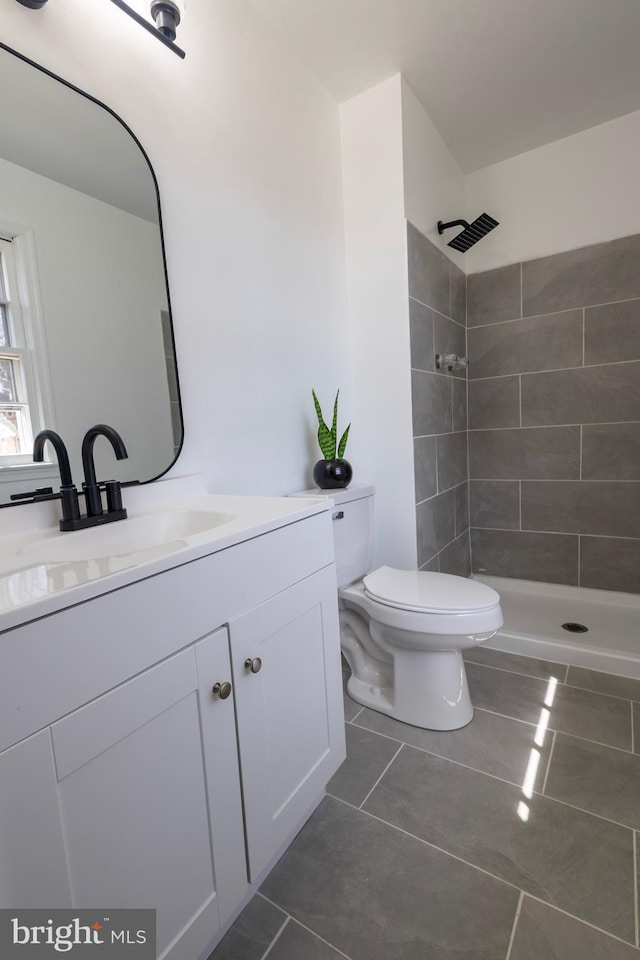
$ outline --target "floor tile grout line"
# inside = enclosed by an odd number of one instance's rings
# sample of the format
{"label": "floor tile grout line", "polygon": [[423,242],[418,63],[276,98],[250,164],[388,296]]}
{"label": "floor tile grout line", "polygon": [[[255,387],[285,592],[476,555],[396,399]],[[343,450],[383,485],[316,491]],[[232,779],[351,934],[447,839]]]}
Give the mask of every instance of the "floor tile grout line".
{"label": "floor tile grout line", "polygon": [[268,946],[265,952],[261,955],[261,960],[265,960],[271,952],[273,948],[279,939],[283,932],[285,928],[289,923],[291,919],[291,915],[287,913],[285,919]]}
{"label": "floor tile grout line", "polygon": [[[631,703],[632,709],[631,741],[632,745],[631,749],[624,747],[618,747],[611,743],[606,743],[602,740],[593,740],[589,737],[582,737],[576,733],[569,733],[565,730],[560,730],[553,727],[548,727],[551,732],[561,733],[563,737],[570,737],[574,740],[581,740],[587,743],[591,743],[597,747],[603,747],[609,750],[616,750],[620,753],[629,753],[633,756],[637,756],[634,746],[633,715],[633,701],[626,700],[627,703]],[[406,743],[408,747],[416,746],[405,740],[399,740],[398,738],[355,722],[365,709],[374,709],[362,707],[352,720],[345,720],[345,722],[357,727],[361,730],[366,730],[388,740],[392,740],[397,743]],[[532,720],[524,720],[520,717],[514,717],[507,713],[502,713],[498,710],[492,710],[488,707],[480,707],[474,703],[474,710],[478,710],[484,713],[489,713],[495,717],[502,717],[506,720],[512,720],[516,723],[523,723],[530,727],[535,727],[536,723]],[[624,697],[612,697],[611,699],[626,701]],[[586,690],[585,693],[593,693],[597,691]],[[417,747],[418,750],[425,750],[425,747]],[[526,674],[517,674],[517,676],[526,676]],[[509,673],[514,672],[509,670],[504,672]],[[538,676],[531,679],[538,680]],[[574,689],[583,689],[581,686]],[[427,754],[432,752],[426,749]],[[497,666],[491,669],[499,669]],[[610,694],[603,694],[604,697]],[[435,754],[436,757],[442,754]]]}
{"label": "floor tile grout line", "polygon": [[[414,744],[403,741],[398,741],[383,734],[377,734],[398,743],[402,747],[406,747],[417,750],[430,756],[450,762],[469,770],[489,777],[507,785],[516,787],[521,790],[522,784],[513,780],[508,780],[495,774],[463,762],[442,754],[436,753],[424,747],[420,747]],[[364,804],[369,796],[399,752],[398,750],[383,773],[378,780],[367,796],[362,802]],[[359,728],[376,734],[376,731],[370,731],[369,728],[361,727]],[[540,791],[534,791],[535,794]]]}
{"label": "floor tile grout line", "polygon": [[[268,903],[283,913],[288,917],[292,916],[281,906],[273,900],[263,893],[261,888],[256,890],[256,895],[259,896]],[[263,879],[266,880],[266,877]]]}
{"label": "floor tile grout line", "polygon": [[[630,703],[637,702],[628,697],[624,697],[617,694],[607,693],[600,691],[594,690],[591,688],[579,686],[580,685],[569,683],[563,683],[562,685],[567,687],[585,692],[594,694],[612,699]],[[609,674],[607,676],[617,676],[619,675]],[[622,678],[625,679],[636,679],[634,678]]]}
{"label": "floor tile grout line", "polygon": [[303,923],[293,916],[292,920],[315,937],[324,943],[346,960],[351,960],[351,957],[338,948],[334,944],[327,940],[310,927]]}
{"label": "floor tile grout line", "polygon": [[505,960],[510,960],[511,953],[515,937],[518,922],[524,897],[524,891],[521,889],[517,904],[515,915],[513,922]]}
{"label": "floor tile grout line", "polygon": [[474,864],[451,852],[414,834],[371,812],[360,807],[356,807],[347,801],[335,798],[339,802],[349,807],[355,811],[376,821],[424,845],[436,850],[445,855],[477,871],[514,889],[519,889],[516,884],[497,876],[484,868]]}
{"label": "floor tile grout line", "polygon": [[[265,960],[282,933],[289,921],[293,921],[322,941],[347,960],[351,960],[351,958],[337,947],[291,914],[274,901],[269,898],[259,890],[255,893],[268,903],[285,914],[285,919],[282,925],[268,947],[266,952],[262,955],[261,960]],[[350,803],[346,805],[352,806]],[[353,809],[359,809],[354,807]]]}
{"label": "floor tile grout line", "polygon": [[[516,717],[512,717],[505,714],[501,714],[497,712],[484,707],[478,706],[474,704],[474,711],[478,711],[481,713],[486,713],[495,716],[499,716],[517,723],[534,728],[537,728],[537,723]],[[454,730],[449,732],[455,732]]]}
{"label": "floor tile grout line", "polygon": [[558,731],[554,731],[546,769],[541,791],[542,795],[546,796],[545,792],[551,765],[551,762],[556,742],[557,732]]}
{"label": "floor tile grout line", "polygon": [[[535,729],[538,725],[534,722],[523,720],[519,718],[497,713],[484,707],[474,705],[474,711],[489,714],[495,716],[499,716],[503,718]],[[414,746],[410,742],[380,731],[358,724],[354,724],[370,732],[375,733],[379,736],[412,746]],[[429,728],[421,728],[406,724],[414,729],[423,729],[430,733],[438,734],[443,733],[455,733],[455,730],[443,731],[430,730]],[[377,713],[373,708],[362,708],[365,709],[370,709],[372,712]],[[360,711],[359,716],[362,711]],[[352,721],[344,721],[348,722]]]}
{"label": "floor tile grout line", "polygon": [[[547,727],[551,732],[555,732],[567,737],[578,740],[598,746],[634,756],[639,756],[629,749],[616,746],[602,741],[598,741],[561,730],[554,727]],[[474,708],[501,717],[534,726],[536,725],[531,721],[527,721],[516,718],[485,707],[478,707],[474,705]]]}
{"label": "floor tile grout line", "polygon": [[398,744],[411,746],[413,745],[406,742],[408,741],[401,740],[397,737],[392,736],[364,726],[360,724],[353,722],[352,725],[357,727],[358,729],[368,731],[366,732],[372,733],[378,736],[391,741]]}
{"label": "floor tile grout line", "polygon": [[525,896],[534,901],[539,903],[548,908],[556,911],[612,939],[629,947],[635,947],[632,942],[623,938],[576,915],[571,913],[563,908],[542,899],[534,894],[525,891]]}
{"label": "floor tile grout line", "polygon": [[[327,791],[327,795],[360,810],[398,755],[402,747],[407,747],[456,765],[494,780],[507,786],[522,789],[522,784],[514,781],[510,781],[493,773],[469,765],[453,758],[434,753],[424,748],[388,737],[383,734],[378,734],[401,745],[387,766],[367,795],[358,807],[338,796]],[[588,809],[544,793],[549,772],[552,754],[555,746],[557,731],[553,731],[553,740],[543,785],[540,790],[533,789],[533,795],[538,796],[568,808],[595,818],[626,830],[634,831],[634,827],[628,824],[617,821]],[[369,728],[359,728],[367,730]]]}
{"label": "floor tile grout line", "polygon": [[[522,890],[516,884],[501,877],[461,857],[394,824],[366,810],[361,809],[346,801],[335,798],[341,803],[360,813],[389,827],[418,842],[438,851],[455,860],[505,885],[517,890]],[[582,918],[548,901],[543,900],[535,895],[524,890],[525,895],[582,923],[628,946],[635,946],[629,941],[625,940],[617,935]]]}
{"label": "floor tile grout line", "polygon": [[[505,667],[499,667],[492,664],[488,664],[475,660],[465,659],[465,664],[468,663],[487,669],[497,670],[502,673],[508,673],[534,680],[538,680],[542,682],[548,682],[548,678],[540,677],[524,673]],[[574,683],[567,682],[566,679],[557,681],[561,686],[565,686],[608,698],[630,702],[640,702],[629,697],[624,697],[617,694],[607,693],[578,685]],[[567,678],[570,666],[563,663],[558,663],[558,667],[566,667],[565,676]],[[636,679],[634,678],[626,678],[616,674],[610,674],[604,673],[604,675],[622,679]],[[602,673],[604,671],[594,671]]]}
{"label": "floor tile grout line", "polygon": [[358,809],[367,801],[372,793],[378,785],[391,766],[394,761],[400,752],[406,745],[402,742],[387,765],[362,801]]}
{"label": "floor tile grout line", "polygon": [[543,794],[534,790],[534,796],[539,796],[547,800],[550,800],[563,806],[576,811],[587,815],[625,830],[629,830],[633,833],[635,828],[628,824],[617,821],[603,815],[560,799],[556,797],[547,794]]}
{"label": "floor tile grout line", "polygon": [[[496,670],[502,673],[506,673],[513,674],[542,682],[548,682],[549,677],[541,677],[525,673],[506,667],[499,667],[492,664],[484,663],[478,660],[464,658],[465,665],[470,663],[475,666],[479,666],[486,669]],[[563,663],[558,663],[557,666],[565,668],[568,666]],[[562,681],[558,680],[562,685],[567,685]],[[498,653],[503,651],[494,651]]]}
{"label": "floor tile grout line", "polygon": [[[561,730],[554,727],[548,727],[549,732],[559,734],[570,739],[592,744],[607,750],[612,750],[633,756],[638,756],[635,750],[619,747],[602,741],[598,741]],[[391,741],[414,747],[428,753],[433,752],[424,747],[418,747],[414,744],[355,722],[362,713],[365,708],[356,715],[353,721],[344,722]],[[530,727],[535,728],[536,724],[532,721],[525,720],[484,707],[474,706],[474,710],[495,716]],[[444,756],[441,754],[432,754],[436,756]],[[428,731],[435,733],[441,731]],[[442,758],[449,759],[447,756]]]}
{"label": "floor tile grout line", "polygon": [[[403,834],[403,835],[412,839],[444,854],[452,859],[464,864],[464,865],[485,875],[516,890],[522,890],[516,884],[487,870],[468,860],[466,860],[449,850],[445,850],[444,847],[440,847],[435,844],[423,839],[408,831],[387,820],[359,807],[354,807],[354,805],[346,800],[341,800],[336,796],[337,801],[365,816],[377,821],[378,823],[382,823],[386,826]],[[557,910],[565,916],[584,924],[588,927],[616,940],[620,943],[624,943],[628,946],[634,946],[630,940],[625,940],[609,930],[605,930],[604,927],[599,927],[574,913],[568,911],[547,900],[543,900],[532,893],[524,891],[525,895],[551,909]]]}
{"label": "floor tile grout line", "polygon": [[634,898],[635,928],[635,943],[636,947],[640,947],[640,931],[639,916],[638,893],[638,859],[637,848],[638,836],[637,831],[634,831],[633,838],[633,868],[634,874],[633,878]]}
{"label": "floor tile grout line", "polygon": [[357,713],[356,713],[352,719],[348,721],[346,719],[345,722],[348,723],[353,724],[354,721],[358,718],[365,708],[361,706]]}
{"label": "floor tile grout line", "polygon": [[[628,703],[640,703],[640,700],[635,700],[631,697],[622,697],[616,693],[605,693],[601,690],[594,690],[590,687],[581,687],[574,683],[567,683],[566,680],[557,680],[561,687],[568,687],[573,690],[582,690],[583,693],[592,693],[598,697],[607,697],[611,700],[622,700]],[[476,667],[481,667],[486,670],[497,670],[501,673],[511,673],[518,677],[525,677],[529,680],[538,680],[542,683],[550,681],[548,677],[535,677],[528,673],[520,673],[516,670],[511,670],[507,667],[496,667],[492,664],[486,663],[482,663],[478,660],[465,660],[465,664],[471,663]],[[618,677],[617,673],[608,673],[604,676],[611,677]],[[623,680],[631,680],[636,679],[633,677],[622,677]],[[558,667],[564,667],[565,663],[559,663]],[[603,671],[596,671],[597,674]]]}

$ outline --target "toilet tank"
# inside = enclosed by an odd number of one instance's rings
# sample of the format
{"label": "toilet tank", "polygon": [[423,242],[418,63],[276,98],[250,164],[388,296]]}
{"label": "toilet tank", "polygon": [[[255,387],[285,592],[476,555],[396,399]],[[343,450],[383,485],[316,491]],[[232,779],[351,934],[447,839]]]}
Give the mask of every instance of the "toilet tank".
{"label": "toilet tank", "polygon": [[346,586],[356,581],[371,569],[374,535],[374,512],[373,508],[375,488],[371,485],[352,484],[346,489],[322,490],[315,488],[290,495],[296,497],[319,497],[332,498],[336,507],[332,510],[334,543],[338,587]]}

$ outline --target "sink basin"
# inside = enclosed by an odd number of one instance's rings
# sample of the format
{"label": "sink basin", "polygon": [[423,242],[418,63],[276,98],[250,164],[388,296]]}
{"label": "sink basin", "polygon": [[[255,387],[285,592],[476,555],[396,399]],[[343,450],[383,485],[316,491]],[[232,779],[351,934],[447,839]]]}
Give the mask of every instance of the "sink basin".
{"label": "sink basin", "polygon": [[235,515],[206,510],[174,510],[163,513],[140,516],[70,533],[62,533],[30,544],[20,549],[20,555],[35,563],[69,563],[125,556],[156,548],[175,547],[190,538],[208,532],[235,519]]}

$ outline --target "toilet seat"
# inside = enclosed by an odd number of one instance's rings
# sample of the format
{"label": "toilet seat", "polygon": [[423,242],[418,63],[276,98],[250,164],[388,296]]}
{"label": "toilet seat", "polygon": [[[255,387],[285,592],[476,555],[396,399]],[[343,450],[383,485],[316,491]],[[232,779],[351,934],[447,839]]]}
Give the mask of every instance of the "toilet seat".
{"label": "toilet seat", "polygon": [[395,609],[435,615],[454,615],[478,613],[492,609],[501,601],[496,591],[484,584],[463,577],[426,571],[404,570],[384,566],[363,577],[365,593],[371,600]]}

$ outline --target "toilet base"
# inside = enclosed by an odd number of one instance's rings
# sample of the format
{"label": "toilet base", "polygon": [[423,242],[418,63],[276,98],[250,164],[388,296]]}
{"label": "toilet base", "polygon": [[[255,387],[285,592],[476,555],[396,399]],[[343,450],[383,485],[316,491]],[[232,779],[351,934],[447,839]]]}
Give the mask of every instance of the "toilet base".
{"label": "toilet base", "polygon": [[352,673],[347,684],[348,693],[356,702],[401,721],[421,728],[441,731],[458,729],[467,725],[473,719],[473,707],[471,703],[462,655],[459,650],[430,651],[396,650],[393,656],[393,686],[377,686]]}

